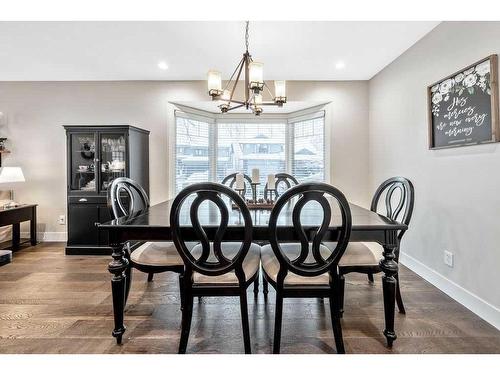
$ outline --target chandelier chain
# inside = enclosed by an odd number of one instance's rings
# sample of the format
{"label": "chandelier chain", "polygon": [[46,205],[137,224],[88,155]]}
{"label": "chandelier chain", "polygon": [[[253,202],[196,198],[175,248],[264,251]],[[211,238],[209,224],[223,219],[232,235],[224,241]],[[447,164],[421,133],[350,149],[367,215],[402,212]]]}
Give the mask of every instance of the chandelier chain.
{"label": "chandelier chain", "polygon": [[246,21],[246,26],[245,39],[246,51],[248,54],[249,40],[249,21]]}

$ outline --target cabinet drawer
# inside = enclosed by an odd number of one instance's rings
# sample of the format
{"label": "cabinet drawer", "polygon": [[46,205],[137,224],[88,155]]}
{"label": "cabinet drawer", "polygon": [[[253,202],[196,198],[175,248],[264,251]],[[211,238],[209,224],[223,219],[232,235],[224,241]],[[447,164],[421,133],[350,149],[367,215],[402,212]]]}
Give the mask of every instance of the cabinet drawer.
{"label": "cabinet drawer", "polygon": [[69,196],[68,199],[68,203],[71,204],[91,204],[106,205],[107,203],[107,198],[104,196]]}

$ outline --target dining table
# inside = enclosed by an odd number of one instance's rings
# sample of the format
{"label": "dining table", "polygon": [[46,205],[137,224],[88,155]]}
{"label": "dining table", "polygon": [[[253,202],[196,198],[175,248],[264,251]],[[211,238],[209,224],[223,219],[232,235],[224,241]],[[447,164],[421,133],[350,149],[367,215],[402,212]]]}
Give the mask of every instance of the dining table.
{"label": "dining table", "polygon": [[[111,280],[114,322],[113,336],[119,344],[126,329],[124,323],[124,312],[126,301],[126,269],[130,267],[125,251],[125,244],[131,242],[140,243],[144,241],[172,241],[172,229],[170,221],[170,211],[173,200],[167,200],[133,214],[104,223],[97,223],[98,231],[107,231],[112,254],[112,259],[108,266],[108,271],[113,275]],[[395,275],[399,272],[394,252],[399,246],[398,232],[407,229],[406,225],[355,204],[349,203],[352,219],[350,242],[375,242],[383,246],[383,256],[379,264],[383,273],[382,280],[385,326],[383,331],[388,347],[392,347],[393,343],[397,336],[394,327],[396,288]],[[251,210],[252,224],[252,240],[256,242],[266,242],[269,237],[268,224],[271,210]],[[277,230],[280,241],[298,241],[299,237],[294,229],[292,217],[293,203],[283,209],[278,220]],[[323,217],[323,211],[312,205],[304,208],[301,214],[301,224],[307,236],[313,238]],[[208,237],[213,236],[219,226],[219,209],[203,203],[199,208],[200,222]],[[229,224],[224,235],[224,241],[237,241],[243,238],[243,222],[241,214],[237,209],[229,209]],[[341,221],[340,211],[334,199],[329,200],[332,211],[331,221],[322,241],[335,241],[339,236]],[[189,212],[180,215],[180,231],[186,241],[197,241],[197,235],[190,223]]]}

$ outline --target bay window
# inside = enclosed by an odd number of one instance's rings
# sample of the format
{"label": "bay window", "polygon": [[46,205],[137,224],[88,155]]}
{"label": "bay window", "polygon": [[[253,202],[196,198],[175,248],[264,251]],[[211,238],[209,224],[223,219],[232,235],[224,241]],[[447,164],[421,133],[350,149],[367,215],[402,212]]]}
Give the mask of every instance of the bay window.
{"label": "bay window", "polygon": [[175,150],[175,189],[177,193],[185,187],[195,182],[210,181],[220,182],[228,174],[240,172],[250,175],[253,168],[260,169],[260,182],[264,186],[268,175],[284,172],[294,175],[299,181],[325,181],[325,139],[324,112],[319,112],[312,115],[290,118],[232,119],[228,117],[221,118],[200,116],[176,111]]}

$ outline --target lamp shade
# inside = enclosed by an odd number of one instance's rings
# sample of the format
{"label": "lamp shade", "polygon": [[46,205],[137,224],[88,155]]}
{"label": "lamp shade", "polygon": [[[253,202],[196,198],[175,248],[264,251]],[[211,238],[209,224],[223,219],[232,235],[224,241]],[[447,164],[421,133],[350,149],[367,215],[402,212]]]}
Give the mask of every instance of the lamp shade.
{"label": "lamp shade", "polygon": [[257,62],[251,62],[249,65],[249,76],[250,86],[253,88],[263,84],[264,83],[263,76],[263,63]]}
{"label": "lamp shade", "polygon": [[286,97],[286,81],[282,81],[275,81],[275,97],[279,98],[282,97]]}
{"label": "lamp shade", "polygon": [[1,167],[0,170],[0,184],[14,183],[21,182],[25,182],[24,174],[23,173],[21,167]]}
{"label": "lamp shade", "polygon": [[211,69],[208,73],[207,77],[208,83],[208,90],[209,92],[214,91],[220,92],[222,87],[221,73],[217,71]]}

